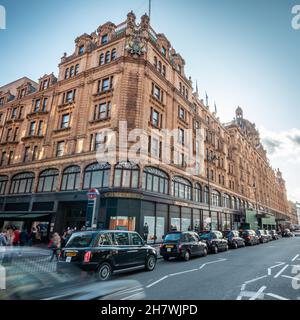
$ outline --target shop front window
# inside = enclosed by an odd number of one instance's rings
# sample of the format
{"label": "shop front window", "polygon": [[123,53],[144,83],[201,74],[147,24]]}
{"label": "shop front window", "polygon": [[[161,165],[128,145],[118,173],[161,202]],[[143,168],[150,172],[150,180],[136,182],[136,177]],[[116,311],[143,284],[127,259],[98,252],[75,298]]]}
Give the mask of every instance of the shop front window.
{"label": "shop front window", "polygon": [[169,180],[168,176],[165,172],[155,168],[151,167],[147,167],[144,169],[143,176],[143,189],[148,191],[153,192],[164,194],[168,194],[169,192]]}
{"label": "shop front window", "polygon": [[212,212],[211,215],[211,222],[212,230],[218,230],[218,216],[217,212]]}
{"label": "shop front window", "polygon": [[3,195],[5,194],[6,188],[8,181],[8,177],[6,176],[0,176],[0,194]]}
{"label": "shop front window", "polygon": [[34,173],[20,173],[22,174],[15,175],[12,180],[10,190],[10,194],[15,194],[32,193],[33,189],[33,184],[35,176]]}
{"label": "shop front window", "polygon": [[179,198],[188,200],[192,200],[192,184],[187,180],[181,177],[177,177],[179,176],[173,178],[173,196]]}
{"label": "shop front window", "polygon": [[50,169],[45,171],[44,171],[40,174],[38,184],[38,188],[37,192],[53,192],[56,190],[59,173],[59,170],[55,169]]}
{"label": "shop front window", "polygon": [[80,179],[80,171],[81,173],[80,167],[76,166],[72,166],[64,170],[62,179],[62,183],[61,190],[64,191],[68,191],[77,190],[79,189]]}
{"label": "shop front window", "polygon": [[110,217],[109,229],[112,230],[135,231],[136,229],[136,219],[135,217],[121,216],[117,216],[115,217]]}
{"label": "shop front window", "polygon": [[191,215],[191,209],[187,208],[182,208],[181,226],[182,231],[187,231],[191,230],[192,226]]}

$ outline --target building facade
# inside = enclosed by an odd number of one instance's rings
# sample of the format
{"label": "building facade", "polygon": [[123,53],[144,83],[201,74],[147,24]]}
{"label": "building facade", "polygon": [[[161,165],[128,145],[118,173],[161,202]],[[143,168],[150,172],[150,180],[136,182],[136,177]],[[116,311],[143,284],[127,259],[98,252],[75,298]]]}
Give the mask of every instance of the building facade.
{"label": "building facade", "polygon": [[[175,226],[180,230],[214,228],[220,229],[259,226],[273,228],[282,221],[290,220],[284,180],[279,170],[275,171],[271,168],[265,151],[260,143],[259,134],[254,125],[244,118],[242,110],[237,108],[235,121],[225,125],[198,96],[198,91],[194,92],[192,80],[185,75],[185,61],[174,49],[164,34],[158,34],[152,29],[148,16],[144,15],[138,24],[134,13],[130,12],[125,21],[118,25],[108,22],[90,34],[83,34],[76,39],[74,53],[68,56],[66,52],[61,59],[57,78],[52,74],[41,77],[37,83],[25,77],[0,89],[0,226],[13,223],[30,228],[34,224],[42,224],[48,232],[61,231],[67,226],[80,228],[86,223],[87,205],[87,190],[97,188],[100,192],[96,202],[97,227],[136,230],[142,233],[146,222],[149,227],[149,241],[160,241],[164,233]],[[100,131],[106,128],[113,130],[120,135],[119,123],[126,121],[128,131],[139,128],[148,134],[147,147],[149,154],[155,154],[158,160],[156,164],[138,163],[124,160],[113,163],[99,160],[96,154],[103,144]],[[182,146],[188,144],[196,158],[193,175],[188,171],[185,153],[179,154],[180,160],[176,162],[172,154],[170,164],[162,161],[163,148],[161,132],[166,129],[179,131],[178,140]],[[196,136],[199,129],[202,133],[202,143],[198,143]],[[186,130],[191,130],[192,140],[187,141]],[[116,147],[119,151],[123,145],[119,142]],[[169,149],[174,150],[173,141]]]}

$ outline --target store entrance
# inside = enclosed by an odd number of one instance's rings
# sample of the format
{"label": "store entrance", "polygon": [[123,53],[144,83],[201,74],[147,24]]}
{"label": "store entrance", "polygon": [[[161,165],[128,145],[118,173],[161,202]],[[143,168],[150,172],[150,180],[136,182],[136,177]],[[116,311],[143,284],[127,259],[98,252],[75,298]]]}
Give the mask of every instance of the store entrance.
{"label": "store entrance", "polygon": [[136,229],[136,218],[134,217],[120,216],[116,216],[118,217],[110,217],[109,228],[111,230],[118,230],[131,231],[135,231]]}

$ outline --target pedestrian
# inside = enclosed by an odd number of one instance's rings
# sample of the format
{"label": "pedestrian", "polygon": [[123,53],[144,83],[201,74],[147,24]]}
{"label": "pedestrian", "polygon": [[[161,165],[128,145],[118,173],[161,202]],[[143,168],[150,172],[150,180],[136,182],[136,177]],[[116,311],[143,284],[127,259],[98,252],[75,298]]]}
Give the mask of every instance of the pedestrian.
{"label": "pedestrian", "polygon": [[18,246],[20,243],[20,234],[19,227],[15,227],[13,232],[14,234],[13,242],[13,246]]}
{"label": "pedestrian", "polygon": [[52,253],[50,261],[51,263],[53,260],[55,256],[57,261],[58,261],[59,255],[61,248],[61,238],[58,233],[54,233],[50,241],[48,246],[52,251]]}
{"label": "pedestrian", "polygon": [[1,229],[0,232],[0,247],[7,246],[8,242],[7,239],[7,235],[6,231]]}
{"label": "pedestrian", "polygon": [[28,243],[29,237],[28,233],[26,229],[23,229],[21,233],[20,234],[20,246],[26,246]]}
{"label": "pedestrian", "polygon": [[10,225],[7,230],[7,235],[6,233],[7,241],[7,246],[13,246],[14,238],[14,231],[12,227]]}
{"label": "pedestrian", "polygon": [[146,222],[143,228],[143,235],[144,241],[146,241],[147,243],[149,232],[149,227],[147,223],[148,222]]}
{"label": "pedestrian", "polygon": [[30,238],[30,245],[35,244],[36,242],[37,233],[37,229],[34,225],[31,229]]}

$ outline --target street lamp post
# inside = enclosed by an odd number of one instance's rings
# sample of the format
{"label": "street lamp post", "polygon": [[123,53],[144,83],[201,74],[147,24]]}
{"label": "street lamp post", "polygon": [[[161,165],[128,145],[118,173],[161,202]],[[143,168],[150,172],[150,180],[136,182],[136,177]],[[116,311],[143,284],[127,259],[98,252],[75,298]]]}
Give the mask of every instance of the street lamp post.
{"label": "street lamp post", "polygon": [[208,188],[208,206],[210,222],[210,231],[212,231],[212,219],[211,204],[211,200],[210,183],[210,169],[209,164],[214,162],[217,158],[216,154],[215,156],[214,154],[211,158],[208,154],[207,156],[207,166],[208,170],[207,174]]}

